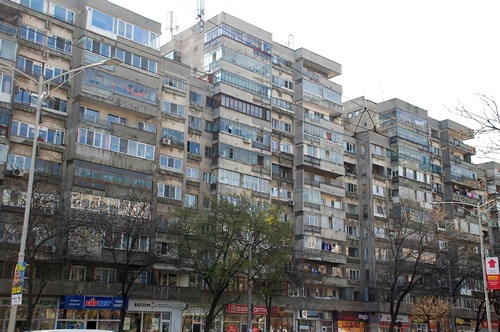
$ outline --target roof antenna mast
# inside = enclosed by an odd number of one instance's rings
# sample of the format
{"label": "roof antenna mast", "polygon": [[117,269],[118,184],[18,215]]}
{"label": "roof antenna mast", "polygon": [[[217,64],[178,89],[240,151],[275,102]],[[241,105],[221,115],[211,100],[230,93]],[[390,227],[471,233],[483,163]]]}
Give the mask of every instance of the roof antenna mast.
{"label": "roof antenna mast", "polygon": [[179,26],[178,25],[174,25],[174,18],[173,11],[168,11],[167,14],[167,30],[170,31],[171,37],[171,39],[174,39],[174,30],[177,32],[179,28]]}
{"label": "roof antenna mast", "polygon": [[204,28],[205,18],[204,20],[205,10],[205,0],[197,0],[197,19],[199,20],[198,24],[200,29],[202,29]]}

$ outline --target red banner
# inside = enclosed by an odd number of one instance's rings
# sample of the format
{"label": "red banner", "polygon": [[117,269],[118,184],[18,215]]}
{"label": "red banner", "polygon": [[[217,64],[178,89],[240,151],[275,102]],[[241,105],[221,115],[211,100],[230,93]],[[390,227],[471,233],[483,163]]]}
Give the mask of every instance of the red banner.
{"label": "red banner", "polygon": [[[241,314],[247,314],[248,310],[248,306],[245,304],[228,304],[227,306],[226,313]],[[267,315],[267,307],[265,306],[254,305],[253,308],[253,314],[256,315]],[[271,315],[279,315],[280,313],[280,308],[278,307],[271,307]]]}

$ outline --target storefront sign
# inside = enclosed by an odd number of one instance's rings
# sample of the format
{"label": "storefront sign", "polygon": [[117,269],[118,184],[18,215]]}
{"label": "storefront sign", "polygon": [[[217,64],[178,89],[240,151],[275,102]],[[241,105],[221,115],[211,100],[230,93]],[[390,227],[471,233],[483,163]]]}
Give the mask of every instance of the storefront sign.
{"label": "storefront sign", "polygon": [[317,311],[301,310],[301,317],[304,318],[320,318],[320,313],[321,312]]}
{"label": "storefront sign", "polygon": [[183,310],[186,308],[186,304],[182,302],[174,301],[158,301],[150,300],[128,299],[128,310],[132,311],[155,312],[163,311],[165,312],[175,310]]}
{"label": "storefront sign", "polygon": [[487,282],[487,288],[491,290],[500,290],[500,271],[499,266],[498,257],[487,257],[485,260],[485,266]]}
{"label": "storefront sign", "polygon": [[114,297],[92,296],[81,296],[78,295],[74,296],[62,296],[59,308],[64,309],[114,309],[120,309],[123,304],[123,299],[120,297]]}
{"label": "storefront sign", "polygon": [[[228,304],[227,307],[226,311],[227,313],[236,314],[246,314],[248,311],[248,306],[245,304]],[[256,315],[267,315],[267,307],[265,306],[254,305],[253,308],[253,314]],[[280,311],[281,312],[279,307],[271,307],[271,315],[276,316],[276,315],[280,315]]]}

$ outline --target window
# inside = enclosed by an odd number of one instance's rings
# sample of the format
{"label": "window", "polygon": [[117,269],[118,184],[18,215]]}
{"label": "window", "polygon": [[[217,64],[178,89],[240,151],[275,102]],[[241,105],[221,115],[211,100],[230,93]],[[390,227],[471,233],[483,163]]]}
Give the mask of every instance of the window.
{"label": "window", "polygon": [[[139,284],[144,285],[148,284],[148,274],[146,271],[142,271],[135,277],[134,282],[135,284]],[[133,272],[136,273],[138,272]]]}
{"label": "window", "polygon": [[178,172],[182,172],[182,166],[183,160],[178,158],[176,158],[169,156],[164,155],[160,155],[160,168],[172,170]]}
{"label": "window", "polygon": [[377,196],[383,197],[385,196],[384,191],[384,187],[377,185],[373,185],[373,194]]}
{"label": "window", "polygon": [[101,282],[105,282],[112,283],[116,281],[116,269],[108,268],[104,268],[96,267],[95,270],[95,274],[94,281]]}
{"label": "window", "polygon": [[89,10],[91,18],[90,27],[96,28],[109,36],[116,34],[122,37],[133,41],[148,47],[154,48],[158,48],[159,40],[159,36],[155,33],[119,19],[92,8]]}
{"label": "window", "polygon": [[321,193],[318,191],[313,190],[309,189],[304,189],[303,193],[304,197],[304,201],[316,204],[321,204]]}
{"label": "window", "polygon": [[30,74],[38,77],[38,76],[42,74],[42,69],[43,67],[41,62],[34,61],[30,59],[20,56],[18,56],[17,61],[17,69],[18,69],[28,74]]}
{"label": "window", "polygon": [[185,91],[186,87],[186,80],[181,78],[170,75],[166,75],[166,77],[164,81],[164,85],[177,90],[184,91]]}
{"label": "window", "polygon": [[44,45],[44,42],[45,36],[44,32],[33,27],[28,26],[23,24],[21,27],[20,32],[20,38],[23,39],[27,40],[40,45]]}
{"label": "window", "polygon": [[67,54],[71,54],[72,52],[72,41],[58,36],[53,35],[49,35],[47,41],[47,47]]}
{"label": "window", "polygon": [[194,92],[195,91],[190,91],[189,95],[189,99],[190,103],[193,103],[199,106],[202,106],[202,98],[201,94]]}
{"label": "window", "polygon": [[44,75],[46,79],[53,79],[53,81],[57,82],[62,83],[68,80],[69,78],[70,77],[66,74],[66,71],[60,68],[53,66],[54,65],[45,64],[44,69]]}
{"label": "window", "polygon": [[243,185],[242,187],[250,189],[254,191],[266,193],[269,193],[269,180],[258,177],[248,175],[244,174],[243,177]]}
{"label": "window", "polygon": [[156,126],[155,124],[151,124],[146,122],[138,121],[137,126],[138,129],[143,130],[147,132],[156,133]]}
{"label": "window", "polygon": [[307,225],[314,226],[318,227],[319,225],[319,216],[317,215],[306,214],[305,219],[306,223],[305,224]]}
{"label": "window", "polygon": [[83,81],[86,85],[96,87],[98,92],[100,89],[130,98],[142,101],[156,106],[157,102],[157,90],[153,88],[143,85],[135,81],[128,80],[118,76],[112,75],[102,71],[90,68],[83,72]]}
{"label": "window", "polygon": [[198,197],[197,195],[187,194],[185,196],[184,205],[187,207],[192,208],[196,208],[198,204]]}
{"label": "window", "polygon": [[64,100],[56,97],[52,97],[50,98],[45,100],[43,106],[48,109],[65,113],[67,112],[67,100]]}
{"label": "window", "polygon": [[163,113],[177,117],[184,118],[185,116],[185,107],[186,106],[173,103],[164,100],[163,105],[163,110],[162,108]]}
{"label": "window", "polygon": [[168,273],[161,273],[160,276],[159,286],[176,286],[177,284],[177,280],[178,278],[176,274]]}
{"label": "window", "polygon": [[192,179],[197,180],[198,182],[199,178],[199,172],[200,172],[198,168],[187,167],[186,170],[186,177]]}
{"label": "window", "polygon": [[383,156],[384,156],[384,148],[380,146],[376,145],[372,145],[372,152],[374,155]]}
{"label": "window", "polygon": [[448,250],[448,242],[444,240],[438,240],[438,245],[440,250]]}
{"label": "window", "polygon": [[49,8],[49,14],[57,18],[67,22],[71,24],[74,24],[74,20],[75,14],[74,12],[60,5],[51,2]]}
{"label": "window", "polygon": [[182,144],[184,143],[184,133],[181,131],[179,131],[168,128],[163,127],[162,130],[162,138],[166,138],[170,139],[174,142]]}
{"label": "window", "polygon": [[201,130],[201,122],[202,124],[201,118],[192,116],[189,116],[189,128],[202,131]]}
{"label": "window", "polygon": [[199,155],[201,154],[200,149],[200,144],[195,142],[189,141],[188,142],[187,147],[187,151],[190,153]]}
{"label": "window", "polygon": [[350,257],[359,257],[359,249],[354,247],[348,247],[346,251],[346,255]]}
{"label": "window", "polygon": [[385,229],[382,227],[376,227],[375,225],[374,229],[374,233],[375,237],[381,238],[385,238]]}
{"label": "window", "polygon": [[360,277],[359,270],[351,269],[346,269],[347,274],[347,278],[351,280],[359,280]]}
{"label": "window", "polygon": [[80,113],[83,117],[86,122],[97,123],[97,121],[99,118],[99,111],[85,107],[81,106],[83,107],[80,107]]}
{"label": "window", "polygon": [[[39,127],[39,140],[47,143],[61,145],[64,143],[64,131],[56,129],[51,129],[44,127]],[[12,121],[11,134],[13,135],[33,139],[34,137],[34,125],[27,123],[14,120]]]}
{"label": "window", "polygon": [[15,59],[16,53],[16,49],[17,47],[15,43],[5,40],[0,38],[0,57],[9,60],[14,61]]}
{"label": "window", "polygon": [[126,125],[127,123],[127,119],[123,117],[116,115],[112,114],[108,114],[108,123],[117,123],[122,125]]}
{"label": "window", "polygon": [[73,266],[75,265],[71,266],[68,272],[70,274],[66,273],[66,279],[76,281],[85,281],[86,277],[86,267],[84,266]]}
{"label": "window", "polygon": [[346,234],[350,236],[357,237],[358,237],[359,233],[358,232],[358,227],[354,226],[346,225]]}
{"label": "window", "polygon": [[357,193],[357,185],[352,183],[348,183],[346,182],[345,184],[346,192]]}
{"label": "window", "polygon": [[355,154],[356,152],[356,147],[354,143],[344,142],[344,151],[351,154]]}
{"label": "window", "polygon": [[83,128],[79,128],[78,131],[77,143],[85,145],[88,145],[105,150],[126,154],[130,156],[136,157],[149,160],[154,160],[154,152],[155,146],[153,145],[147,144],[132,140],[125,139],[120,137],[99,132]]}
{"label": "window", "polygon": [[[22,0],[22,5],[26,7],[28,7],[34,10],[42,12],[44,11],[44,0]],[[18,0],[17,2],[19,2]]]}
{"label": "window", "polygon": [[158,183],[158,196],[172,199],[177,200],[181,200],[182,189],[181,188],[176,186],[168,185],[162,183]]}
{"label": "window", "polygon": [[204,172],[203,175],[203,182],[208,183],[210,182],[210,173],[208,172]]}

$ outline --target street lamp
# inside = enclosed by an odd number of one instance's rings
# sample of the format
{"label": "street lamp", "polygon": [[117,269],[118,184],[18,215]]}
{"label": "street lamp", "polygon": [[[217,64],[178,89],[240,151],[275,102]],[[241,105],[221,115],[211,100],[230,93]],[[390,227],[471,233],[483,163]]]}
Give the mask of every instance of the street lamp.
{"label": "street lamp", "polygon": [[[35,162],[37,149],[37,144],[39,132],[39,124],[42,105],[45,100],[50,97],[52,92],[57,90],[61,85],[65,83],[76,75],[82,72],[84,69],[96,67],[103,65],[117,65],[121,63],[117,58],[103,60],[99,62],[81,66],[70,70],[61,74],[54,76],[49,79],[45,79],[41,73],[37,80],[6,62],[0,60],[0,66],[6,67],[27,78],[38,85],[36,104],[36,108],[33,143],[31,158],[31,164],[29,169],[28,182],[26,197],[24,215],[18,258],[17,271],[19,265],[24,265],[26,245],[28,229],[34,179]],[[16,301],[12,301],[9,318],[8,332],[14,332],[17,315],[17,307],[20,303],[21,299],[16,299]],[[67,79],[54,89],[50,91],[49,84],[67,75]],[[16,280],[16,274],[14,277],[13,284]],[[22,299],[22,287],[21,289],[21,297]]]}
{"label": "street lamp", "polygon": [[493,202],[497,201],[497,198],[494,198],[487,201],[482,204],[481,205],[479,200],[477,205],[475,205],[470,203],[462,202],[449,201],[439,202],[433,202],[432,205],[445,204],[460,205],[464,205],[472,207],[476,209],[476,215],[478,219],[481,257],[481,262],[483,282],[483,289],[485,300],[485,308],[487,319],[488,328],[488,332],[492,332],[491,318],[490,305],[488,294],[486,269],[485,262],[485,253],[483,235],[482,223],[482,219],[479,211],[483,212],[482,209],[485,206]]}

